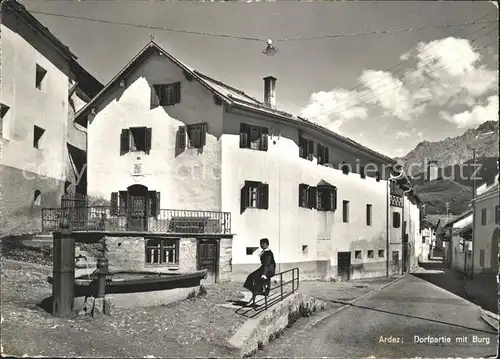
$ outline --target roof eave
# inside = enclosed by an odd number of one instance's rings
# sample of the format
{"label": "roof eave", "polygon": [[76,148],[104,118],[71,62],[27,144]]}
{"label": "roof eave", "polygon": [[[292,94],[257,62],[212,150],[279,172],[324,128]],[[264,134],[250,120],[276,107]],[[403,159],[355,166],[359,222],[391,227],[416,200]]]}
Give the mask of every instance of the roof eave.
{"label": "roof eave", "polygon": [[331,136],[340,141],[350,146],[360,150],[388,164],[397,163],[393,159],[383,155],[379,154],[372,150],[368,148],[358,144],[349,141],[335,133],[323,127],[311,122],[307,121],[301,121],[292,116],[290,117],[282,115],[278,113],[270,112],[247,106],[247,105],[236,102],[231,107],[236,107],[250,112],[262,114],[268,116],[279,119],[293,122],[299,125],[303,125],[312,128],[329,136]]}
{"label": "roof eave", "polygon": [[185,66],[184,64],[171,55],[157,44],[151,40],[137,55],[122,68],[113,79],[109,81],[107,85],[89,102],[77,113],[75,115],[75,120],[88,114],[88,112],[114,84],[123,77],[126,72],[131,70],[135,66],[139,64],[137,62],[141,60],[140,57],[144,55],[149,49],[154,48],[165,55],[179,67],[188,73],[210,91],[218,96],[227,104],[231,105],[233,101],[209,85],[194,71]]}

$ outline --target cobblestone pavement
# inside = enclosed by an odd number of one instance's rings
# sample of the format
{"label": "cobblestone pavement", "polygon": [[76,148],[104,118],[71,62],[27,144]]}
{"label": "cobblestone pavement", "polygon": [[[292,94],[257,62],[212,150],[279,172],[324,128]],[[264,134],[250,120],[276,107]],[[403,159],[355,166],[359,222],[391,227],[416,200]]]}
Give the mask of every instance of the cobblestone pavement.
{"label": "cobblestone pavement", "polygon": [[[370,356],[400,358],[405,357],[477,357],[494,355],[497,351],[497,334],[479,318],[477,307],[468,301],[417,277],[409,275],[385,288],[367,295],[345,309],[328,317],[312,328],[304,324],[287,330],[286,334],[256,353],[255,357],[366,357]],[[440,337],[447,343],[419,343],[420,338]]]}

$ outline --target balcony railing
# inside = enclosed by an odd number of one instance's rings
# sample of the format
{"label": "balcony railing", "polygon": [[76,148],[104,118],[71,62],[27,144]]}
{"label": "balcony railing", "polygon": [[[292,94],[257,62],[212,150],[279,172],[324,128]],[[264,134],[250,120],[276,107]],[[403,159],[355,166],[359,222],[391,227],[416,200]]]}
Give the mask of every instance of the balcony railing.
{"label": "balcony railing", "polygon": [[42,210],[42,227],[44,232],[56,231],[60,230],[60,223],[63,218],[67,220],[71,231],[105,231],[109,232],[118,231],[150,232],[193,234],[231,234],[231,214],[227,212],[222,212],[187,210],[178,210],[162,209],[158,210],[156,215],[139,215],[135,213],[112,213],[110,206],[93,206],[80,208],[47,208]]}

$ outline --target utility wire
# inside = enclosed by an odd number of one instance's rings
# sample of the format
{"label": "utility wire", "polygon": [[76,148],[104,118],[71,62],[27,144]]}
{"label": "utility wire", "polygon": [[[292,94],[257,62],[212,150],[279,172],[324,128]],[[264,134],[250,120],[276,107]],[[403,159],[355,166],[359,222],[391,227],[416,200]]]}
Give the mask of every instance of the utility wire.
{"label": "utility wire", "polygon": [[[417,55],[426,53],[431,49],[442,43],[443,39],[434,43],[434,44],[426,48],[426,50],[415,53],[412,58],[409,58],[400,62],[397,64],[387,69],[383,70],[385,72],[390,72],[395,69],[406,63],[416,60],[414,57]],[[348,90],[348,92],[352,92],[356,91],[360,88],[367,85],[373,85],[380,82],[385,79],[390,77],[392,75],[388,75],[381,78],[377,80],[364,81]],[[346,103],[356,94],[352,94],[341,100],[341,103]],[[473,24],[477,24],[478,21],[484,18],[489,15],[489,11],[476,20],[475,20]],[[454,32],[449,36],[453,36],[460,32],[464,31],[468,26],[464,26],[466,27]],[[471,33],[472,34],[482,30],[492,24],[486,24],[482,28]],[[407,65],[401,69],[397,71],[393,71],[392,74],[398,73],[404,69],[408,67]],[[430,55],[422,58],[424,59],[431,56]]]}
{"label": "utility wire", "polygon": [[[73,19],[77,19],[103,23],[127,26],[157,30],[190,34],[237,39],[242,40],[263,42],[267,42],[267,39],[252,37],[237,36],[231,35],[206,32],[191,31],[179,29],[162,27],[149,25],[145,25],[123,22],[108,20],[62,14],[44,12],[42,11],[30,11],[30,13],[51,16]],[[285,41],[308,40],[353,36],[376,35],[394,33],[398,33],[414,31],[420,31],[428,29],[435,29],[462,26],[466,26],[472,24],[476,24],[481,22],[477,22],[475,23],[461,23],[432,26],[427,26],[418,28],[387,30],[382,30],[360,33],[349,33],[310,37],[294,38],[285,38],[273,40],[275,42]],[[486,21],[480,23],[492,23],[498,21]]]}
{"label": "utility wire", "polygon": [[[498,44],[498,40],[495,40],[481,47],[472,47],[476,50],[479,51],[490,46],[494,44]],[[369,97],[368,99],[364,99],[364,102],[368,102],[370,100],[375,98],[380,95],[385,93],[393,89],[389,89],[389,90],[378,93],[375,93],[375,96]],[[447,65],[445,64],[442,65],[437,67],[427,72],[429,73],[427,74],[432,73],[445,67]],[[405,84],[411,83],[420,77],[416,76],[414,78],[410,79],[405,79]],[[419,103],[418,106],[429,103],[433,101],[433,99],[431,99]],[[344,109],[344,111],[348,110],[355,106],[356,106],[356,104],[352,104],[354,105],[349,106]],[[368,95],[369,93],[375,91],[371,91],[369,92],[364,94],[364,95]],[[383,86],[378,89],[385,87],[387,86]],[[336,109],[340,106],[338,106],[333,109]]]}

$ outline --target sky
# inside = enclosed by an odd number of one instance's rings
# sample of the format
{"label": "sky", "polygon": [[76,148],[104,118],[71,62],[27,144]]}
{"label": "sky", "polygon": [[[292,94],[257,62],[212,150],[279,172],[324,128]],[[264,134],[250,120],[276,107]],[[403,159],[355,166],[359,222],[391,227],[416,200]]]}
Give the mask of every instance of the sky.
{"label": "sky", "polygon": [[[487,120],[498,120],[498,10],[494,3],[486,1],[460,2],[409,1],[303,2],[284,1],[266,2],[178,2],[127,0],[21,0],[28,10],[157,27],[262,39],[257,41],[202,35],[97,22],[87,20],[33,13],[36,18],[49,29],[76,54],[81,65],[105,84],[146,45],[152,35],[158,44],[190,67],[242,90],[259,100],[263,100],[263,77],[270,75],[277,77],[276,100],[277,108],[306,118],[391,157],[405,155],[421,141],[435,141],[457,136]],[[270,37],[279,51],[273,56],[266,56],[261,53]],[[495,22],[436,28],[441,25],[471,23],[478,20]],[[393,30],[389,33],[367,35],[362,33]],[[426,28],[418,31],[393,31],[416,28]],[[314,38],[339,34],[351,34],[346,36]]]}

